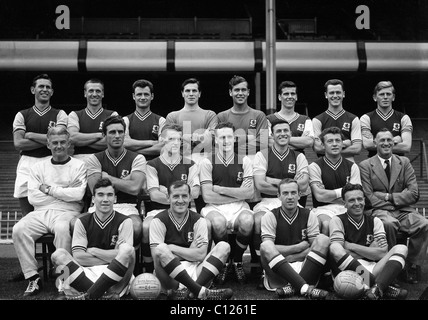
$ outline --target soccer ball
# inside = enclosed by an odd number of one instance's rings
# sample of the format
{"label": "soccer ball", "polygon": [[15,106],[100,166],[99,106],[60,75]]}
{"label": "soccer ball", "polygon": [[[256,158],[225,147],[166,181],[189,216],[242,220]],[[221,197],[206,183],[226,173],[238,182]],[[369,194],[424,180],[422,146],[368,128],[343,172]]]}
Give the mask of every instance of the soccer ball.
{"label": "soccer ball", "polygon": [[135,300],[153,300],[158,298],[160,294],[161,290],[161,284],[158,278],[154,274],[150,273],[142,273],[135,277],[131,284],[130,289],[130,293],[131,297]]}
{"label": "soccer ball", "polygon": [[358,274],[356,271],[346,270],[339,273],[335,278],[333,287],[338,296],[344,299],[357,299],[361,297],[365,291],[365,286],[363,277]]}

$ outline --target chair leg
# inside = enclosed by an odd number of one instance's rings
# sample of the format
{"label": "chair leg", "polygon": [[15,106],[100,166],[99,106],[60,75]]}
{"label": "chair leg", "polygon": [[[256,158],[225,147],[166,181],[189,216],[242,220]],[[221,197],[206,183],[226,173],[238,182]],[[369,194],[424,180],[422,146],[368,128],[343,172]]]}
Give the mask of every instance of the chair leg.
{"label": "chair leg", "polygon": [[44,243],[42,245],[42,252],[43,256],[42,259],[43,267],[43,271],[44,281],[47,281],[48,279],[48,271],[47,254],[47,248],[48,244]]}

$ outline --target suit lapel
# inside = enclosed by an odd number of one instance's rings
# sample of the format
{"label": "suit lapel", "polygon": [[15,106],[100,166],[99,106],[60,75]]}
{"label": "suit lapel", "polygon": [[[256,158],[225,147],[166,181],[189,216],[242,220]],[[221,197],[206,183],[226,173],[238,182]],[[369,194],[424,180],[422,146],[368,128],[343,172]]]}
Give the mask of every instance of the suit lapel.
{"label": "suit lapel", "polygon": [[400,173],[402,168],[402,164],[401,159],[394,155],[393,155],[391,159],[391,167],[390,186],[391,189],[393,185],[394,185]]}
{"label": "suit lapel", "polygon": [[[384,169],[379,159],[376,154],[371,160],[371,164],[373,169],[374,174],[376,174],[380,180],[384,185],[387,190],[389,190],[388,180]],[[391,181],[393,181],[392,178],[392,173],[391,176]]]}

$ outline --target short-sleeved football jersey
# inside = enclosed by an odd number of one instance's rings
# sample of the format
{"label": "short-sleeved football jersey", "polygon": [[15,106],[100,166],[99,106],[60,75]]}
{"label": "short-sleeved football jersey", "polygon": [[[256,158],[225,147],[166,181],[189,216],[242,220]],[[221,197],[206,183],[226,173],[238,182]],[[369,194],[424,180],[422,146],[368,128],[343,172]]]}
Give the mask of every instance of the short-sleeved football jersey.
{"label": "short-sleeved football jersey", "polygon": [[[103,171],[107,172],[108,174],[117,178],[124,179],[134,171],[140,171],[144,173],[146,172],[146,162],[143,155],[124,149],[123,153],[115,160],[109,153],[108,150],[101,151],[91,155],[87,162],[88,172],[88,176],[96,172],[100,173]],[[133,195],[128,194],[118,190],[116,194],[117,198],[117,203],[137,203],[137,197]]]}
{"label": "short-sleeved football jersey", "polygon": [[[386,128],[392,132],[393,136],[400,136],[404,131],[413,132],[413,126],[411,120],[409,116],[403,113],[393,109],[391,109],[389,113],[385,115],[377,109],[373,111],[366,114],[361,117],[361,129],[364,134],[365,130],[369,130],[374,138],[381,129]],[[376,151],[369,151],[368,156],[369,158],[376,154]],[[399,153],[396,154],[403,156],[405,154]]]}
{"label": "short-sleeved football jersey", "polygon": [[[69,116],[73,120],[69,121],[68,126],[76,126],[79,128],[79,132],[84,133],[89,133],[102,132],[102,128],[104,120],[113,114],[117,114],[115,111],[102,108],[99,109],[96,113],[92,113],[88,108],[86,108],[76,111],[72,111]],[[74,146],[74,154],[90,154],[98,152],[99,150],[92,148],[88,146]],[[72,115],[73,112],[76,115]],[[76,120],[79,123],[75,123]]]}
{"label": "short-sleeved football jersey", "polygon": [[[60,125],[67,126],[67,115],[64,110],[49,107],[42,111],[37,108],[34,105],[33,107],[19,111],[16,115],[13,124],[13,132],[20,130],[27,132],[31,132],[43,134],[47,133],[50,127],[54,127]],[[52,155],[51,151],[45,146],[31,150],[21,150],[19,154],[39,158]]]}
{"label": "short-sleeved football jersey", "polygon": [[[133,234],[132,223],[130,224],[131,228],[128,230],[124,230],[123,222],[131,218],[113,210],[112,214],[104,221],[101,221],[95,213],[89,214],[79,218],[80,222],[84,230],[76,229],[75,236],[73,233],[72,251],[81,250],[87,251],[85,250],[88,248],[94,247],[106,250],[116,249],[120,243],[120,241],[130,243],[128,244],[133,245]],[[120,239],[121,235],[125,238]]]}
{"label": "short-sleeved football jersey", "polygon": [[[153,188],[161,186],[168,188],[171,183],[178,180],[184,181],[191,187],[199,184],[198,168],[194,161],[187,163],[183,163],[181,156],[176,163],[169,163],[161,156],[158,157],[147,162],[147,188],[149,192]],[[163,204],[153,201],[151,201],[151,209],[153,210],[170,208],[169,205]]]}

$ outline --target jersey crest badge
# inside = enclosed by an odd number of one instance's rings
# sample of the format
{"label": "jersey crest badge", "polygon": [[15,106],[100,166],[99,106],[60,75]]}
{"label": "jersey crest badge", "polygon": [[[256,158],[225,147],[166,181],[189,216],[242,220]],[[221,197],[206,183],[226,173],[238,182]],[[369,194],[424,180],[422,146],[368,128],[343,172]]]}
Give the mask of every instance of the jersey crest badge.
{"label": "jersey crest badge", "polygon": [[303,133],[305,126],[305,125],[301,123],[299,125],[298,123],[297,130],[298,131],[302,131]]}
{"label": "jersey crest badge", "polygon": [[153,125],[152,130],[152,134],[158,135],[159,131],[159,126],[157,125]]}
{"label": "jersey crest badge", "polygon": [[374,241],[374,237],[373,234],[368,234],[366,237],[366,246],[370,246],[373,241]]}
{"label": "jersey crest badge", "polygon": [[181,174],[181,179],[182,181],[186,181],[186,183],[188,178],[187,174]]}
{"label": "jersey crest badge", "polygon": [[192,231],[190,232],[188,232],[187,239],[189,243],[193,242],[194,240],[194,232]]}
{"label": "jersey crest badge", "polygon": [[257,120],[255,119],[250,119],[249,124],[249,128],[251,129],[255,129],[257,125]]}
{"label": "jersey crest badge", "polygon": [[119,178],[123,179],[126,178],[129,174],[129,170],[124,170],[126,169],[122,170],[121,177]]}
{"label": "jersey crest badge", "polygon": [[347,176],[346,179],[346,184],[350,183],[350,176]]}
{"label": "jersey crest badge", "polygon": [[302,240],[306,240],[307,238],[307,230],[306,228],[301,230],[301,234]]}
{"label": "jersey crest badge", "polygon": [[48,127],[48,131],[50,128],[56,127],[56,122],[52,121],[49,121]]}
{"label": "jersey crest badge", "polygon": [[237,179],[235,180],[239,183],[242,183],[243,181],[243,172],[238,172],[237,175]]}
{"label": "jersey crest badge", "polygon": [[99,125],[98,131],[102,132],[103,126],[103,121],[101,121]]}
{"label": "jersey crest badge", "polygon": [[343,131],[347,131],[349,132],[350,130],[350,126],[351,128],[350,123],[345,122],[346,123],[343,123],[342,129]]}
{"label": "jersey crest badge", "polygon": [[399,132],[400,130],[400,123],[393,123],[393,126],[392,131],[394,131]]}
{"label": "jersey crest badge", "polygon": [[289,164],[288,171],[288,173],[295,174],[296,172],[296,165],[294,164]]}
{"label": "jersey crest badge", "polygon": [[115,246],[118,240],[118,235],[113,235],[111,239],[110,247],[111,246]]}

